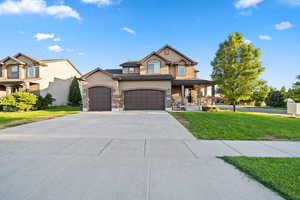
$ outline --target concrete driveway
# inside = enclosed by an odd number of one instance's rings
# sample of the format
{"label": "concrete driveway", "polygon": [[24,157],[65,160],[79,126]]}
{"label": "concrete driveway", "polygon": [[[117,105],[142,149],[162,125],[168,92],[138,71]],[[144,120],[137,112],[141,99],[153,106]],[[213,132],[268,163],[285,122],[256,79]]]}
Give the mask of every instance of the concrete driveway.
{"label": "concrete driveway", "polygon": [[[0,199],[11,200],[20,199],[25,200],[56,199],[73,200],[81,199],[132,200],[164,200],[168,199],[177,200],[197,200],[201,199],[210,200],[261,200],[271,200],[282,199],[278,195],[249,178],[231,166],[216,158],[219,155],[244,155],[257,153],[253,155],[292,156],[283,150],[287,146],[281,142],[279,147],[256,142],[252,143],[247,143],[216,141],[196,141],[187,130],[167,113],[163,112],[123,112],[121,113],[84,113],[2,130],[0,136]],[[297,153],[299,143],[294,143],[288,151]],[[253,151],[251,144],[255,147]]]}

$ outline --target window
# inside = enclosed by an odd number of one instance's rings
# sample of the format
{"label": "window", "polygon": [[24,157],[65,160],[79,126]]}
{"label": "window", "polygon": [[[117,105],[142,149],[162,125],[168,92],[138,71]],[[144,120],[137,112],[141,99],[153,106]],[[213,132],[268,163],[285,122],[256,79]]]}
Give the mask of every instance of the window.
{"label": "window", "polygon": [[153,61],[149,61],[148,64],[148,73],[160,73],[160,61],[158,60],[151,60]]}
{"label": "window", "polygon": [[185,76],[186,72],[186,67],[183,65],[179,65],[177,68],[177,74],[180,76]]}
{"label": "window", "polygon": [[3,69],[0,65],[0,77],[2,77],[2,71]]}
{"label": "window", "polygon": [[128,69],[128,73],[135,73],[136,71],[134,67],[129,67]]}
{"label": "window", "polygon": [[27,69],[27,77],[31,78],[35,78],[36,76],[36,67],[34,66],[28,66]]}
{"label": "window", "polygon": [[11,76],[9,77],[14,78],[19,78],[19,67],[17,66],[12,66],[11,69]]}

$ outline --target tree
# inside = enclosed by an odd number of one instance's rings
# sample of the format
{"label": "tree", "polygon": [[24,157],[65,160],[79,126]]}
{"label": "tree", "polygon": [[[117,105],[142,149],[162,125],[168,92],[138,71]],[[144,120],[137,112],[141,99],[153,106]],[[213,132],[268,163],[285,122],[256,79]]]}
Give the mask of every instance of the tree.
{"label": "tree", "polygon": [[245,42],[243,35],[239,33],[234,33],[229,35],[228,39],[220,45],[215,57],[211,64],[213,67],[213,72],[211,76],[214,81],[218,86],[218,92],[222,94],[232,102],[233,102],[234,112],[236,109],[236,105],[239,101],[244,100],[249,100],[252,96],[253,92],[258,84],[258,77],[264,70],[260,60],[260,49],[255,48],[252,44]]}
{"label": "tree", "polygon": [[284,107],[286,106],[285,99],[285,95],[282,90],[274,90],[274,89],[270,91],[266,100],[266,104],[269,106],[274,107]]}
{"label": "tree", "polygon": [[300,75],[299,75],[295,78],[297,78],[297,82],[295,84],[294,82],[293,89],[293,97],[291,97],[295,100],[293,101],[300,102]]}
{"label": "tree", "polygon": [[70,86],[68,101],[69,101],[71,105],[79,105],[80,102],[82,98],[81,99],[81,94],[78,81],[76,77],[74,77]]}
{"label": "tree", "polygon": [[262,80],[259,80],[257,85],[254,90],[252,95],[251,100],[254,101],[256,106],[261,106],[261,105],[266,99],[268,95],[270,90],[269,86],[268,86],[266,81]]}

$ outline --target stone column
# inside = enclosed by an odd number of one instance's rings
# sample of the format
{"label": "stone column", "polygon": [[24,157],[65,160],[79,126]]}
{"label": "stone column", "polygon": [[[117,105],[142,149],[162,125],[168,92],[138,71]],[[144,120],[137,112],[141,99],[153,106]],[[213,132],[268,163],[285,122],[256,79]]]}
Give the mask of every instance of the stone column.
{"label": "stone column", "polygon": [[181,85],[181,104],[184,104],[185,94],[185,89],[184,85]]}
{"label": "stone column", "polygon": [[206,98],[208,94],[207,87],[207,86],[205,86],[204,91],[204,95]]}
{"label": "stone column", "polygon": [[12,92],[12,87],[10,86],[6,86],[6,95],[10,95]]}

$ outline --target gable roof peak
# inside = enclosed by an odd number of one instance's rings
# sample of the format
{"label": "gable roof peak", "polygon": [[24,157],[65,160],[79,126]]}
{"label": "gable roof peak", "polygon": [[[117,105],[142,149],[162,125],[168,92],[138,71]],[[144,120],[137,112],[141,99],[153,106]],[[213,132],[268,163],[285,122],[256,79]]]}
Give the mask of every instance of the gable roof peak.
{"label": "gable roof peak", "polygon": [[159,53],[165,49],[168,48],[170,49],[184,58],[190,62],[194,65],[197,65],[198,63],[194,61],[190,58],[179,51],[175,49],[175,48],[168,44],[165,45],[155,52],[158,53]]}
{"label": "gable roof peak", "polygon": [[21,56],[25,57],[38,64],[42,63],[41,62],[41,60],[27,55],[23,53],[20,52],[18,53],[14,56],[13,57],[17,58]]}

